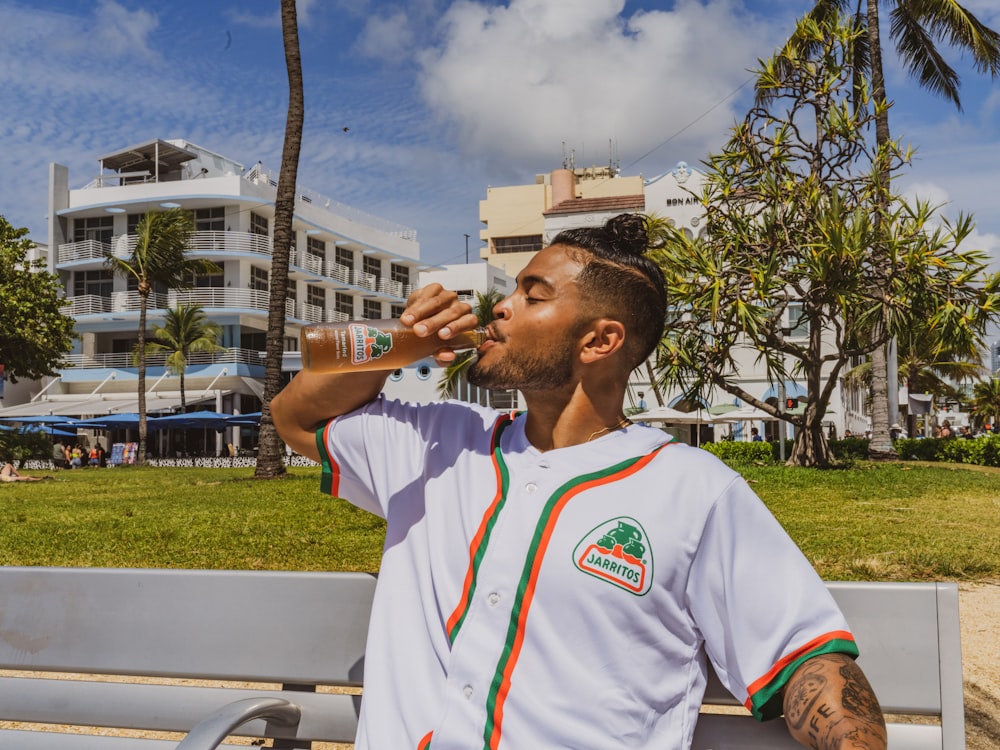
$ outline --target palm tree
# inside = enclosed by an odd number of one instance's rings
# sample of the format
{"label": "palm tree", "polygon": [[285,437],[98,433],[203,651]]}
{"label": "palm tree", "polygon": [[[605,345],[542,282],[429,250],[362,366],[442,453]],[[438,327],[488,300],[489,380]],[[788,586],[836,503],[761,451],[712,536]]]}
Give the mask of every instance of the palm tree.
{"label": "palm tree", "polygon": [[194,274],[218,272],[221,268],[207,259],[186,258],[185,251],[195,224],[190,213],[179,208],[161,212],[146,213],[135,229],[135,244],[128,256],[124,258],[109,254],[105,260],[106,266],[114,273],[135,281],[139,298],[138,342],[136,347],[138,363],[138,398],[139,428],[138,463],[145,462],[147,435],[146,402],[146,322],[149,299],[156,285],[172,289],[190,287]]}
{"label": "palm tree", "polygon": [[273,249],[270,282],[269,312],[266,339],[265,380],[259,438],[259,448],[255,471],[255,478],[273,478],[283,476],[285,472],[282,443],[274,427],[270,411],[270,402],[281,389],[281,366],[285,334],[285,308],[287,297],[289,259],[294,236],[293,223],[298,163],[302,138],[304,115],[304,98],[302,69],[298,33],[296,0],[281,0],[281,13],[284,51],[289,88],[289,96],[281,164],[275,203]]}
{"label": "palm tree", "polygon": [[981,380],[973,385],[973,399],[972,404],[975,410],[975,419],[977,424],[981,424],[988,418],[995,430],[1000,418],[1000,378],[995,375],[990,378]]}
{"label": "palm tree", "polygon": [[[951,101],[961,111],[960,77],[944,58],[938,46],[943,44],[969,54],[977,71],[995,78],[1000,76],[1000,34],[981,23],[969,10],[952,0],[880,0],[889,10],[890,25],[889,35],[907,71],[917,79],[922,87]],[[880,30],[879,0],[858,0],[855,6],[846,0],[818,0],[810,13],[818,21],[836,14],[852,12],[857,27],[865,29],[855,48],[856,75],[869,77],[876,116],[876,144],[881,149],[890,148],[891,142]],[[885,346],[873,351],[872,455],[876,457],[895,457],[889,433],[889,424],[893,416],[889,414],[889,359]],[[882,189],[876,209],[886,209],[888,202],[889,173],[880,174]],[[887,321],[878,321],[872,336],[882,338]]]}
{"label": "palm tree", "polygon": [[207,319],[201,306],[180,304],[175,308],[167,309],[163,327],[154,325],[153,332],[154,341],[148,343],[146,349],[147,354],[158,353],[166,353],[166,367],[180,378],[180,386],[181,412],[186,411],[185,385],[185,373],[189,354],[196,352],[213,352],[225,350],[218,343],[222,330],[220,325]]}
{"label": "palm tree", "polygon": [[[472,351],[458,352],[455,360],[447,367],[437,388],[441,398],[447,399],[455,396],[463,375],[474,360]],[[496,318],[493,311],[498,302],[505,296],[495,288],[490,288],[486,293],[476,292],[476,303],[473,310],[477,317],[480,326],[485,327]]]}

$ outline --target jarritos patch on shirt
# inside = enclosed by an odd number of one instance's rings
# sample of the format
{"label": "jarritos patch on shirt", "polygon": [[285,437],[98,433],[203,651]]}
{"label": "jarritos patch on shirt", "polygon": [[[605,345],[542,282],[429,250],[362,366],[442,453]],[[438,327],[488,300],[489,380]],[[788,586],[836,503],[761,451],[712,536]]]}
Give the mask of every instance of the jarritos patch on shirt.
{"label": "jarritos patch on shirt", "polygon": [[364,364],[381,358],[392,349],[393,341],[391,334],[363,324],[351,324],[349,327],[351,347],[351,360],[353,365]]}
{"label": "jarritos patch on shirt", "polygon": [[594,528],[578,543],[573,554],[574,563],[578,569],[637,595],[644,595],[650,590],[653,576],[653,561],[645,531],[639,522],[629,517],[618,517],[609,520]]}

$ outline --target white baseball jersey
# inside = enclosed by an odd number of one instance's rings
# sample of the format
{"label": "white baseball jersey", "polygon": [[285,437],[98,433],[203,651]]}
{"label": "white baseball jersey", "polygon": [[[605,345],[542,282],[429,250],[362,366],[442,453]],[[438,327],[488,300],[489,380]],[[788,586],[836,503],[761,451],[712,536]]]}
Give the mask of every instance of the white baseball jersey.
{"label": "white baseball jersey", "polygon": [[781,714],[779,689],[804,659],[829,651],[858,654],[845,620],[811,566],[745,481],[705,451],[672,443],[664,431],[635,425],[577,446],[540,452],[525,439],[524,415],[514,418],[464,403],[404,404],[379,398],[360,410],[335,419],[316,434],[324,465],[324,489],[387,519],[387,534],[369,633],[358,750],[584,749],[689,748],[705,686],[707,653],[723,683],[760,719]]}

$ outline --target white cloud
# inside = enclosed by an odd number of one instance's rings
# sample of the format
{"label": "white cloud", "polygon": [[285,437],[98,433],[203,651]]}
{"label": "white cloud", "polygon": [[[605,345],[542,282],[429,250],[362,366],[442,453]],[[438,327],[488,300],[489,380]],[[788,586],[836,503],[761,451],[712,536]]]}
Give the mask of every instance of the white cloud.
{"label": "white cloud", "polygon": [[421,54],[421,89],[430,107],[455,133],[463,153],[485,159],[489,164],[537,168],[557,160],[563,142],[576,151],[577,162],[602,163],[607,159],[609,140],[614,140],[625,159],[646,153],[699,120],[680,140],[697,157],[718,146],[735,117],[728,104],[718,105],[744,82],[769,38],[778,39],[777,31],[746,15],[740,5],[723,0],[682,0],[670,11],[652,11],[623,16],[624,0],[512,0],[506,8],[465,0],[453,4],[442,22],[443,44]]}
{"label": "white cloud", "polygon": [[400,8],[389,14],[370,18],[358,39],[357,47],[359,52],[367,57],[384,60],[395,63],[401,62],[412,54],[415,38],[415,34],[407,13]]}
{"label": "white cloud", "polygon": [[153,13],[140,9],[131,11],[113,0],[100,0],[95,11],[93,33],[78,36],[81,42],[100,51],[100,54],[115,57],[153,54],[149,44],[149,37],[159,24],[157,18]]}

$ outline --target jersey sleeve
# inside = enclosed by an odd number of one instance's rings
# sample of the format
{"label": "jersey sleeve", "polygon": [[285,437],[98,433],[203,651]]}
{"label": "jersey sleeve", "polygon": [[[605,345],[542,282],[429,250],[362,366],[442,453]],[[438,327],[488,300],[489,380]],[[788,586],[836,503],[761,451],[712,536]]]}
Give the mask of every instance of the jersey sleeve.
{"label": "jersey sleeve", "polygon": [[795,670],[806,660],[820,654],[839,652],[855,657],[859,654],[854,639],[840,610],[815,570],[763,503],[741,478],[734,479],[717,499],[709,515],[694,560],[687,588],[690,607],[705,641],[706,652],[723,684],[760,720],[777,717],[782,714],[781,691]]}
{"label": "jersey sleeve", "polygon": [[489,415],[463,404],[448,401],[419,405],[379,397],[361,408],[331,420],[316,431],[316,439],[322,465],[321,491],[342,498],[385,519],[391,501],[424,484],[428,467],[455,459],[454,453],[465,449],[467,436],[477,431],[482,432]]}

